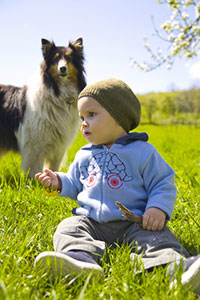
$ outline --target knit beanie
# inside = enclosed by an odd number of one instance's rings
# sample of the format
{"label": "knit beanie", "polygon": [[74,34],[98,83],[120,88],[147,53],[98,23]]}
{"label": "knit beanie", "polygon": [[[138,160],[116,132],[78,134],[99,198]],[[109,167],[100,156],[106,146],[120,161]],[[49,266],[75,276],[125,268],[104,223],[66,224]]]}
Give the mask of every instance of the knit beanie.
{"label": "knit beanie", "polygon": [[104,107],[117,122],[127,133],[138,126],[140,121],[141,109],[139,101],[129,86],[124,82],[118,79],[111,78],[105,80],[99,81],[86,86],[79,94],[78,99],[85,97],[91,97],[95,99],[98,103]]}

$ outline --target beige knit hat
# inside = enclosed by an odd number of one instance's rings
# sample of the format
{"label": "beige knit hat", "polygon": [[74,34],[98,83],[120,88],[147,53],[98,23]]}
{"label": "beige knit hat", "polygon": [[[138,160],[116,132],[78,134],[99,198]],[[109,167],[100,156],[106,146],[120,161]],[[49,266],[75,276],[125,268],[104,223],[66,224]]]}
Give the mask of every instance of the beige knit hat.
{"label": "beige knit hat", "polygon": [[141,109],[139,101],[129,86],[124,82],[118,79],[111,78],[109,79],[103,80],[86,86],[81,92],[78,97],[78,99],[85,97],[92,97],[102,105],[110,114],[125,131],[128,132],[138,126],[140,121]]}

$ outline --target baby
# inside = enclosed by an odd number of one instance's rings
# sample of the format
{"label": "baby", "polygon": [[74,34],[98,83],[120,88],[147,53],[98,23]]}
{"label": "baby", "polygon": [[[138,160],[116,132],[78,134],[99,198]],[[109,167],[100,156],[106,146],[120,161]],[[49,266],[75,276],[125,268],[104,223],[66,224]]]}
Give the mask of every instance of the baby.
{"label": "baby", "polygon": [[[185,286],[190,285],[195,292],[200,292],[200,255],[191,258],[186,250],[181,245],[172,232],[165,225],[172,215],[176,198],[176,188],[174,182],[174,172],[152,145],[147,142],[148,138],[146,133],[129,132],[138,126],[140,121],[140,103],[130,87],[122,81],[117,79],[107,79],[88,85],[78,96],[78,111],[82,123],[81,130],[84,137],[89,143],[78,151],[74,160],[67,173],[56,172],[46,169],[41,173],[36,174],[35,178],[41,182],[45,187],[51,187],[59,192],[60,196],[68,197],[77,201],[78,206],[72,210],[74,216],[67,218],[59,224],[54,236],[54,251],[40,253],[34,262],[36,266],[42,266],[44,270],[49,272],[54,276],[59,275],[63,276],[81,273],[87,273],[91,271],[103,274],[103,270],[99,263],[106,250],[106,244],[111,245],[124,243],[130,245],[131,250],[130,260],[140,260],[145,270],[151,270],[155,267],[169,265],[172,273],[174,264],[183,266],[182,284]],[[143,217],[141,226],[125,218],[116,204],[118,201],[133,214]],[[172,285],[176,284],[174,279]]]}

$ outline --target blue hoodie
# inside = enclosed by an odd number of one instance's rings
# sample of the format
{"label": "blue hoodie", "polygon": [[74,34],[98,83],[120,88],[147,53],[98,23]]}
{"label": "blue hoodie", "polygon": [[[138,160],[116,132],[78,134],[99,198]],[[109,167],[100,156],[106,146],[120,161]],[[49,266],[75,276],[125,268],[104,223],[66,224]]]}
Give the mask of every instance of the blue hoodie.
{"label": "blue hoodie", "polygon": [[68,197],[77,201],[79,207],[73,208],[73,213],[77,215],[84,215],[93,219],[99,222],[107,222],[115,220],[123,220],[124,218],[115,203],[116,201],[120,202],[135,214],[142,215],[149,207],[156,207],[166,212],[169,220],[171,218],[176,198],[176,188],[174,182],[174,172],[171,167],[167,164],[153,146],[145,141],[149,140],[146,133],[129,133],[128,135],[117,140],[109,149],[104,145],[93,145],[89,144],[81,148],[77,153],[74,160],[67,173],[58,172],[62,183],[62,189],[59,195]]}

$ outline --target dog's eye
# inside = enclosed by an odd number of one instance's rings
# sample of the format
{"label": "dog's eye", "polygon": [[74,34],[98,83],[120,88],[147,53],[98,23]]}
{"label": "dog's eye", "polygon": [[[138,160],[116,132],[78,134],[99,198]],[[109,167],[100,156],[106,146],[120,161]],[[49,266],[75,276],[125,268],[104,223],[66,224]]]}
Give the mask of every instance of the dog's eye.
{"label": "dog's eye", "polygon": [[57,59],[59,57],[59,53],[57,53],[54,55],[54,59]]}
{"label": "dog's eye", "polygon": [[70,60],[70,53],[68,52],[65,53],[65,57],[69,62]]}

